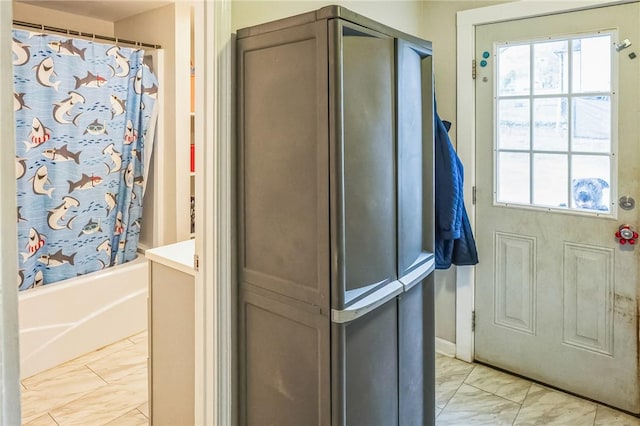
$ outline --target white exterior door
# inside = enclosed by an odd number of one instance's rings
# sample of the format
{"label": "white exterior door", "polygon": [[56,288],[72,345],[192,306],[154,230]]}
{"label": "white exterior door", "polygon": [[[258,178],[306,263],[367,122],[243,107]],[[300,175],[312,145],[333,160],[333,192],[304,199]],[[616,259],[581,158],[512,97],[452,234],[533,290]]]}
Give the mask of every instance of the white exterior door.
{"label": "white exterior door", "polygon": [[[622,224],[639,225],[637,206],[626,211],[617,202],[622,195],[640,199],[639,85],[640,75],[640,8],[636,3],[476,27],[476,183],[477,187],[476,234],[480,261],[476,271],[476,300],[475,359],[635,413],[640,412],[638,381],[638,247],[619,244],[614,234]],[[625,38],[633,44],[625,48]]]}

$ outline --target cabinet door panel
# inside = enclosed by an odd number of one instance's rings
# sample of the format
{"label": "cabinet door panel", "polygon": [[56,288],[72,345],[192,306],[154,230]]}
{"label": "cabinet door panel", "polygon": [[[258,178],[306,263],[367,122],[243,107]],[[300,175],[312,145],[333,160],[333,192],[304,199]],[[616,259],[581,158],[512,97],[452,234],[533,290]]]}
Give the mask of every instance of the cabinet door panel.
{"label": "cabinet door panel", "polygon": [[421,425],[427,426],[435,424],[435,374],[434,301],[433,272],[428,277],[414,286],[407,292],[398,297],[398,311],[399,331],[398,342],[399,364],[399,422],[400,426]]}
{"label": "cabinet door panel", "polygon": [[334,243],[338,259],[332,308],[342,309],[384,285],[396,280],[396,199],[395,176],[395,69],[393,38],[340,20],[330,20],[330,56],[336,63],[330,81],[332,100],[332,143],[333,154],[332,177],[336,228]]}
{"label": "cabinet door panel", "polygon": [[194,311],[195,290],[194,277],[157,262],[150,262],[150,329],[151,350],[149,356],[151,364],[150,379],[151,390],[150,409],[152,423],[160,425],[181,424],[194,424],[194,359],[195,336]]}
{"label": "cabinet door panel", "polygon": [[238,40],[238,70],[239,218],[239,246],[240,280],[321,307],[328,307],[329,252],[328,195],[328,93],[326,24],[313,23]]}
{"label": "cabinet door panel", "polygon": [[423,47],[417,46],[402,40],[397,40],[398,68],[398,90],[397,94],[398,114],[398,276],[405,286],[410,287],[418,282],[433,269],[433,254],[434,248],[433,237],[433,190],[434,186],[433,163],[433,93],[431,52]]}
{"label": "cabinet door panel", "polygon": [[299,303],[286,303],[243,289],[240,294],[240,369],[240,425],[330,425],[329,321],[326,316],[311,312]]}
{"label": "cabinet door panel", "polygon": [[332,339],[333,404],[332,408],[333,424],[347,426],[392,426],[398,424],[398,303],[396,297],[381,306],[352,322],[340,324],[332,324]]}

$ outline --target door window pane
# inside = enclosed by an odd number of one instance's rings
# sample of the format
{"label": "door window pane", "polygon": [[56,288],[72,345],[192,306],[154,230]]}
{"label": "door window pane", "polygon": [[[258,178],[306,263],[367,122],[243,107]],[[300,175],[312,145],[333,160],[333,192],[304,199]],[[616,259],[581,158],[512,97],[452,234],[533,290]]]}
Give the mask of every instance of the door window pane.
{"label": "door window pane", "polygon": [[573,69],[572,82],[573,92],[579,93],[590,92],[607,92],[611,90],[611,54],[612,44],[610,34],[605,36],[587,37],[572,40]]}
{"label": "door window pane", "polygon": [[534,119],[533,146],[534,150],[557,151],[566,151],[568,148],[568,117],[567,98],[543,98],[534,100]]}
{"label": "door window pane", "polygon": [[500,152],[498,162],[499,174],[501,177],[498,188],[498,201],[504,203],[515,203],[530,204],[530,187],[529,183],[530,167],[529,153]]}
{"label": "door window pane", "polygon": [[530,108],[528,99],[504,99],[499,101],[498,106],[498,147],[502,149],[509,149],[530,150]]}
{"label": "door window pane", "polygon": [[608,156],[574,155],[572,158],[571,204],[572,208],[595,211],[608,212],[610,209],[610,160]]}
{"label": "door window pane", "polygon": [[569,62],[568,53],[568,40],[556,41],[534,44],[534,94],[562,94],[568,92],[568,66]]}
{"label": "door window pane", "polygon": [[613,31],[604,31],[594,34],[581,34],[553,37],[543,40],[517,41],[496,46],[495,125],[495,202],[512,205],[542,207],[549,210],[588,212],[607,215],[615,209],[610,202],[615,191],[610,187],[617,172],[612,161],[615,145],[615,98],[612,89],[615,85],[612,63],[614,48],[612,40],[617,38]]}
{"label": "door window pane", "polygon": [[600,152],[605,153],[610,151],[611,147],[611,98],[608,96],[597,96],[595,97],[576,97],[572,99],[572,150],[582,152]]}
{"label": "door window pane", "polygon": [[568,176],[568,156],[565,154],[534,154],[533,161],[533,204],[543,206],[568,208],[568,191],[566,183]]}
{"label": "door window pane", "polygon": [[498,62],[498,88],[500,95],[524,95],[529,94],[530,86],[530,45],[520,45],[504,46],[499,49]]}

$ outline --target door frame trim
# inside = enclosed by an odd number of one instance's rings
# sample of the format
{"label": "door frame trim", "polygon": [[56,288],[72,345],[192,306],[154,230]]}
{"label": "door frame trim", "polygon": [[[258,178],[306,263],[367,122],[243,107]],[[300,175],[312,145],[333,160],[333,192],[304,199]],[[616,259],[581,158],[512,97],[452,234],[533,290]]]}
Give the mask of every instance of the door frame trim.
{"label": "door frame trim", "polygon": [[[472,189],[475,185],[475,81],[472,77],[471,66],[475,50],[475,26],[480,25],[561,13],[636,2],[638,0],[594,0],[575,2],[546,2],[524,0],[467,10],[457,12],[457,93],[456,97],[457,107],[456,119],[457,123],[457,153],[465,166],[466,176],[466,184],[464,188],[464,198],[472,228],[475,229],[475,207],[472,202]],[[456,287],[456,357],[467,362],[474,361],[474,333],[472,329],[472,313],[475,308],[475,267],[469,266],[457,267]]]}
{"label": "door frame trim", "polygon": [[[21,407],[19,374],[18,291],[15,282],[18,267],[16,246],[17,227],[15,218],[16,198],[11,196],[9,200],[4,199],[0,207],[0,255],[2,259],[0,266],[0,425],[20,423]],[[12,2],[0,1],[0,44],[3,48],[0,52],[0,67],[2,76],[12,75],[12,55],[7,51],[11,42]],[[14,112],[11,105],[12,78],[0,78],[0,134],[3,139],[14,140]],[[0,188],[4,194],[16,194],[16,179],[11,170],[16,145],[6,147],[4,154],[0,159]]]}
{"label": "door frame trim", "polygon": [[200,265],[195,278],[195,363],[194,416],[196,425],[233,425],[237,423],[235,389],[235,291],[234,199],[233,96],[233,58],[234,42],[231,29],[231,0],[205,0],[194,3],[195,29],[195,62],[198,69],[196,76],[196,108],[195,127],[197,176],[195,185],[197,225],[195,239],[195,252],[198,256]]}

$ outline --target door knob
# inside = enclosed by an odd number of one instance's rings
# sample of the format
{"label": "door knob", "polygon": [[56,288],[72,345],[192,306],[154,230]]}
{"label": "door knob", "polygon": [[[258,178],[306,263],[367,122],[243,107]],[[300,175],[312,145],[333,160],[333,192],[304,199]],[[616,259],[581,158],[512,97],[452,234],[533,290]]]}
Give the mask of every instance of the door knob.
{"label": "door knob", "polygon": [[619,206],[624,210],[632,210],[635,206],[635,200],[633,197],[629,196],[621,196],[619,200]]}

